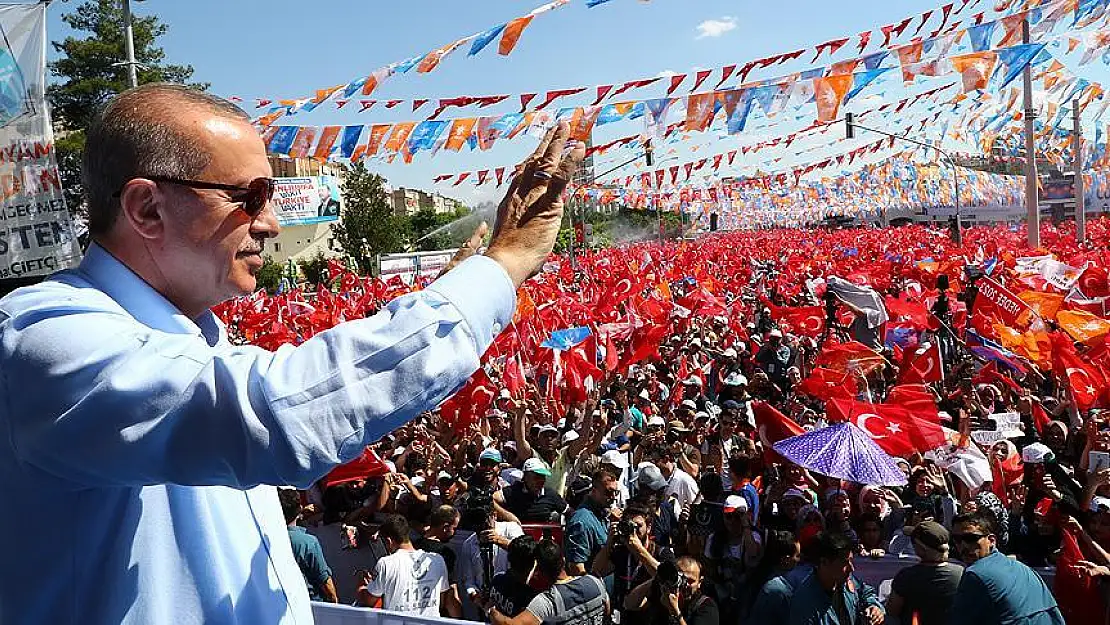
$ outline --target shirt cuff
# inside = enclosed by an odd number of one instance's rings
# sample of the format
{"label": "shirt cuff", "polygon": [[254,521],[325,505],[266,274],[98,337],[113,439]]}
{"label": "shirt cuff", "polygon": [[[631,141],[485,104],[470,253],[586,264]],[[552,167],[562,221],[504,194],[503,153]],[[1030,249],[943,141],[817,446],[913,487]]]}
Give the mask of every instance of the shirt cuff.
{"label": "shirt cuff", "polygon": [[506,271],[495,260],[476,254],[460,264],[427,288],[440,295],[458,309],[470,329],[476,344],[476,352],[482,355],[511,321],[516,307],[516,290]]}

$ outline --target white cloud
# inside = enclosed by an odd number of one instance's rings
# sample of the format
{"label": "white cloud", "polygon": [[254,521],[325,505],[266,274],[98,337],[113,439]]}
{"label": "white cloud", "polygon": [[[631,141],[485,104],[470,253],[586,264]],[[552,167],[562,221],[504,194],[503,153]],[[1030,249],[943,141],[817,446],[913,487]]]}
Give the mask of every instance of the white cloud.
{"label": "white cloud", "polygon": [[712,37],[718,37],[730,31],[734,30],[737,26],[736,17],[726,16],[719,19],[712,19],[704,21],[697,26],[698,33],[697,39]]}
{"label": "white cloud", "polygon": [[658,73],[656,76],[658,78],[666,78],[673,77],[679,74],[673,70],[668,69]]}

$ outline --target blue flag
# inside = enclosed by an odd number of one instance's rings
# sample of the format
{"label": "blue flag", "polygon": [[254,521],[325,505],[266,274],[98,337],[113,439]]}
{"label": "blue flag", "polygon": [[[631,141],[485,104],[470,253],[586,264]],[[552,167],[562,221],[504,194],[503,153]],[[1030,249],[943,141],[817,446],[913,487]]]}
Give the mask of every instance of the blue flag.
{"label": "blue flag", "polygon": [[1001,71],[1003,77],[998,89],[1004,88],[1017,77],[1032,60],[1046,47],[1044,43],[1038,44],[1022,44],[1002,49],[997,51],[999,66],[995,73],[997,76]]}
{"label": "blue flag", "polygon": [[420,55],[403,61],[394,67],[393,72],[401,74],[405,73],[418,64],[427,55]]}
{"label": "blue flag", "polygon": [[887,49],[882,51],[876,52],[863,57],[864,66],[868,70],[877,69],[890,53]]}
{"label": "blue flag", "polygon": [[299,126],[281,126],[272,138],[269,147],[269,151],[276,154],[288,155],[293,142],[299,129]]}
{"label": "blue flag", "polygon": [[349,158],[352,156],[362,132],[364,126],[360,125],[351,125],[345,127],[340,142],[339,151],[341,158]]}
{"label": "blue flag", "polygon": [[548,339],[541,344],[541,347],[545,347],[554,349],[558,351],[567,351],[587,339],[592,333],[588,327],[576,327],[567,329],[554,331]]}
{"label": "blue flag", "polygon": [[414,154],[422,149],[430,149],[434,146],[436,141],[446,128],[449,122],[445,120],[427,120],[421,122],[415,127],[408,140],[410,151]]}
{"label": "blue flag", "polygon": [[991,42],[994,31],[998,23],[997,21],[992,21],[976,26],[970,27],[968,31],[970,38],[973,51],[980,51],[989,50],[991,46]]}
{"label": "blue flag", "polygon": [[366,82],[366,78],[361,78],[347,84],[343,91],[343,98],[349,98],[362,88]]}
{"label": "blue flag", "polygon": [[501,24],[490,29],[480,34],[476,37],[467,56],[474,56],[487,46],[491,42],[502,33],[507,24]]}
{"label": "blue flag", "polygon": [[879,68],[877,69],[855,73],[853,77],[853,88],[845,95],[845,103],[849,101],[878,77],[891,68]]}

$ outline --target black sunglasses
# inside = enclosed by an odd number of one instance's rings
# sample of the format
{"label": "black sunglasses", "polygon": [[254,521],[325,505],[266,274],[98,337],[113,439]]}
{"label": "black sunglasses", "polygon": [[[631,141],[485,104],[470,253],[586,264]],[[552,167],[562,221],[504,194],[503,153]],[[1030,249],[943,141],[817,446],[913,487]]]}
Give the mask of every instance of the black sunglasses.
{"label": "black sunglasses", "polygon": [[966,533],[962,534],[954,534],[951,536],[954,541],[960,542],[966,544],[974,544],[980,542],[978,541],[987,536],[986,534],[972,533]]}
{"label": "black sunglasses", "polygon": [[[156,182],[178,185],[193,189],[218,190],[233,192],[239,192],[229,196],[232,202],[241,203],[242,210],[252,218],[257,217],[264,209],[273,196],[277,185],[273,178],[263,177],[256,178],[250,181],[246,187],[242,186],[157,176],[143,176],[143,178]],[[113,197],[121,197],[123,186],[115,193]]]}

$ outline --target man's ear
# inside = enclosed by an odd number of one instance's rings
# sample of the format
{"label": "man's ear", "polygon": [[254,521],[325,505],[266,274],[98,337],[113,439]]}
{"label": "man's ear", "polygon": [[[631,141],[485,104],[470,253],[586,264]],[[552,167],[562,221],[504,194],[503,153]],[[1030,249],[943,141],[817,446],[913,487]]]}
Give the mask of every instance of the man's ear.
{"label": "man's ear", "polygon": [[125,220],[133,230],[145,239],[152,240],[161,238],[164,232],[163,208],[165,196],[157,184],[152,181],[144,179],[135,179],[125,184],[119,199],[121,206],[121,219]]}

